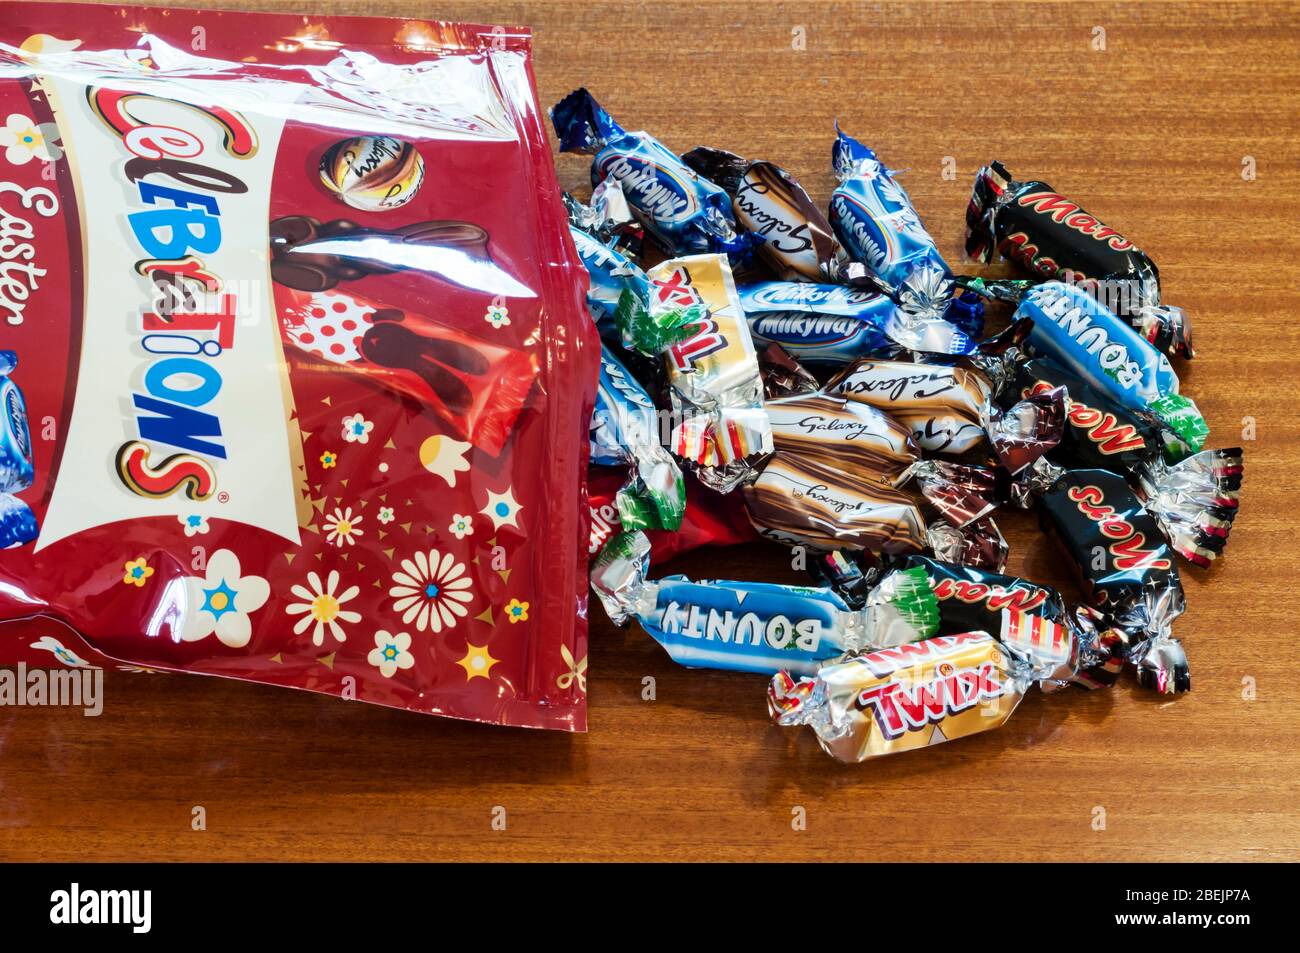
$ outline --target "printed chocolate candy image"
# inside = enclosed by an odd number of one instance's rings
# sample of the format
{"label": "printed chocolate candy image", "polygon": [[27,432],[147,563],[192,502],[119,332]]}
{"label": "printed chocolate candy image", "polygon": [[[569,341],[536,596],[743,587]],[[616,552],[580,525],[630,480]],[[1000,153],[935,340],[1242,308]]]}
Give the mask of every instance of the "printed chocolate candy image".
{"label": "printed chocolate candy image", "polygon": [[413,400],[448,426],[449,432],[495,456],[500,453],[537,377],[537,359],[522,351],[473,337],[429,317],[335,289],[311,294],[276,286],[276,299],[282,335],[297,353],[338,365]]}
{"label": "printed chocolate candy image", "polygon": [[911,429],[918,444],[923,449],[939,453],[959,454],[973,448],[985,439],[983,420],[992,389],[990,382],[982,374],[966,368],[908,362],[863,359],[847,368],[828,383],[826,391],[878,408]]}
{"label": "printed chocolate candy image", "polygon": [[[494,268],[487,245],[488,232],[475,224],[458,221],[421,221],[390,230],[364,227],[343,218],[322,222],[310,216],[281,216],[271,223],[271,269],[273,281],[304,292],[327,291],[342,282],[380,274],[391,274],[411,267],[463,285],[463,274],[450,274],[446,267],[458,260],[480,262]],[[452,255],[439,253],[444,249]]]}
{"label": "printed chocolate candy image", "polygon": [[346,138],[327,149],[320,162],[320,177],[324,186],[349,206],[368,212],[379,212],[399,208],[414,198],[424,179],[425,169],[423,160],[413,144],[387,136]]}

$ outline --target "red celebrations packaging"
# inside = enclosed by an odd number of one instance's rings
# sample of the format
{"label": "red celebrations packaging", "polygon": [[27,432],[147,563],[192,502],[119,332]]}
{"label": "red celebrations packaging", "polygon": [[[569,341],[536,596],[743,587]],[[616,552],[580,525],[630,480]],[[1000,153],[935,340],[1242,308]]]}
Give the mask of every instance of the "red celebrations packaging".
{"label": "red celebrations packaging", "polygon": [[518,726],[585,729],[587,509],[582,489],[599,349],[583,303],[586,279],[571,245],[535,98],[527,31],[434,22],[6,2],[0,29],[0,401],[0,663],[91,664],[204,673],[296,687],[417,711]]}

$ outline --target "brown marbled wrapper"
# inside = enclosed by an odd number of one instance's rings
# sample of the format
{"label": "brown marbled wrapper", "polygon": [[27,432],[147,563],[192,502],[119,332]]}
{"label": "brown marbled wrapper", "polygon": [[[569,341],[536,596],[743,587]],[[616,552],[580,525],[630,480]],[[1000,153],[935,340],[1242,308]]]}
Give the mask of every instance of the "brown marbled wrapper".
{"label": "brown marbled wrapper", "polygon": [[960,454],[987,440],[983,422],[992,387],[986,376],[968,368],[908,362],[861,359],[840,373],[827,384],[826,391],[878,408],[909,428],[921,448],[937,453]]}
{"label": "brown marbled wrapper", "polygon": [[842,472],[856,479],[895,486],[919,455],[919,449],[909,429],[888,415],[866,404],[842,397],[818,393],[790,397],[766,402],[765,409],[770,420],[775,449],[789,458],[835,472]]}
{"label": "brown marbled wrapper", "polygon": [[843,472],[828,470],[778,451],[769,461],[760,476],[743,490],[751,521],[760,532],[788,541],[801,541],[820,549],[847,548],[894,554],[921,552],[925,544],[925,522],[909,494],[876,482],[857,479]]}
{"label": "brown marbled wrapper", "polygon": [[747,231],[764,238],[757,252],[779,279],[791,281],[833,281],[848,260],[825,215],[800,184],[789,172],[768,161],[751,161],[724,150],[699,147],[681,156],[683,161],[695,171],[724,189],[732,198],[733,213],[738,224]]}

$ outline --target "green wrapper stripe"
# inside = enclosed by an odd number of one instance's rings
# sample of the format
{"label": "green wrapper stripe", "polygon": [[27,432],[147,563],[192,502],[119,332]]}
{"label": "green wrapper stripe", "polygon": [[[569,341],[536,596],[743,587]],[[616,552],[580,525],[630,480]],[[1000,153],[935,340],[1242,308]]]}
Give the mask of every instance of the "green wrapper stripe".
{"label": "green wrapper stripe", "polygon": [[707,311],[698,305],[682,308],[669,309],[652,315],[629,289],[624,289],[620,296],[615,312],[615,321],[625,345],[649,356],[657,355],[677,343],[689,339],[695,332],[695,326],[705,319]]}
{"label": "green wrapper stripe", "polygon": [[653,529],[675,531],[679,529],[684,516],[685,504],[685,493],[684,482],[679,473],[673,492],[664,492],[651,489],[639,480],[619,492],[616,497],[620,523],[624,531]]}
{"label": "green wrapper stripe", "polygon": [[657,524],[658,520],[654,507],[651,502],[631,492],[624,490],[617,494],[616,501],[620,524],[625,530],[641,530],[658,528]]}
{"label": "green wrapper stripe", "polygon": [[922,566],[898,571],[892,574],[892,590],[887,601],[899,613],[900,617],[918,631],[918,639],[929,638],[938,632],[940,615],[938,600],[929,582],[927,571]]}
{"label": "green wrapper stripe", "polygon": [[1201,450],[1209,434],[1209,428],[1196,406],[1190,399],[1178,394],[1170,394],[1151,402],[1150,407],[1152,413],[1162,422],[1173,430],[1182,446],[1176,446],[1166,451],[1168,455],[1175,456],[1179,459]]}

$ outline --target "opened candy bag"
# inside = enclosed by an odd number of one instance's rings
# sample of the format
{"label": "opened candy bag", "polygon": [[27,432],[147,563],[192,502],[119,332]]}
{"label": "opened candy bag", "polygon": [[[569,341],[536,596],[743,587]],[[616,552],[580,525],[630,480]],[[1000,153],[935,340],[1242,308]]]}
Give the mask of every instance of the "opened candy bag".
{"label": "opened candy bag", "polygon": [[587,507],[582,488],[600,351],[535,99],[526,31],[452,23],[7,2],[0,28],[0,587],[0,664],[91,665],[197,672],[302,688],[415,711],[522,726],[585,729]]}

